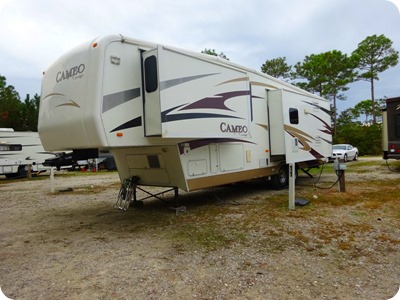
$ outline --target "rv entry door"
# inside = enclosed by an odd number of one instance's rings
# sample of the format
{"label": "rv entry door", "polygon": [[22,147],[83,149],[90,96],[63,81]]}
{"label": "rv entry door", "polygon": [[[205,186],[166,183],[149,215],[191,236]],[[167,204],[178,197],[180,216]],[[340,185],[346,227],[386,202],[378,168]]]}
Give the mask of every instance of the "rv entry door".
{"label": "rv entry door", "polygon": [[158,64],[158,48],[156,48],[151,50],[144,52],[142,56],[143,58],[143,74],[144,90],[143,94],[144,108],[144,120],[145,136],[161,136],[161,116],[160,93],[160,86]]}

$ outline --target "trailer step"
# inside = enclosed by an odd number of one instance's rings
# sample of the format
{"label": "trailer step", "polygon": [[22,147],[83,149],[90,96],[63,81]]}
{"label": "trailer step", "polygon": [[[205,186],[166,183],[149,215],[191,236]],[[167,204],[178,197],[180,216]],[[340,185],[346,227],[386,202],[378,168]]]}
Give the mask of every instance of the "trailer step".
{"label": "trailer step", "polygon": [[118,194],[118,198],[115,205],[116,208],[126,211],[129,207],[131,202],[135,202],[136,194],[136,186],[138,179],[137,177],[131,177],[133,178],[124,179]]}
{"label": "trailer step", "polygon": [[129,207],[130,201],[127,189],[123,186],[121,186],[121,188],[119,192],[117,201],[115,205],[115,207],[121,210],[127,210]]}

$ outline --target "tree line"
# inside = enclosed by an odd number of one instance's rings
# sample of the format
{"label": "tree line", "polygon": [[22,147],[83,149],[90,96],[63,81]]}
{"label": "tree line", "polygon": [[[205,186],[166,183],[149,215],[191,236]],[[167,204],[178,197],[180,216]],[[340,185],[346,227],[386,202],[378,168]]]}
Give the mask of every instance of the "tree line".
{"label": "tree line", "polygon": [[[323,53],[306,56],[302,62],[295,63],[294,67],[287,64],[284,57],[268,60],[262,65],[262,71],[279,78],[286,80],[310,92],[315,93],[331,101],[333,132],[333,143],[349,143],[358,147],[361,155],[381,153],[381,110],[385,104],[384,99],[375,99],[375,86],[380,74],[388,69],[397,65],[399,61],[399,52],[394,49],[391,40],[382,34],[369,36],[360,42],[355,50],[349,55],[337,50],[328,51]],[[370,99],[363,99],[353,108],[348,109],[338,114],[337,109],[337,100],[346,100],[346,96],[342,93],[349,89],[348,85],[356,81],[365,81],[369,83],[370,93]]]}
{"label": "tree line", "polygon": [[359,43],[357,48],[349,55],[343,53],[339,50],[334,50],[318,54],[313,54],[306,56],[304,60],[294,65],[294,71],[286,62],[286,58],[282,57],[266,61],[261,68],[263,72],[267,73],[275,77],[292,80],[292,83],[310,92],[315,93],[332,101],[333,113],[333,125],[336,130],[336,124],[337,100],[346,100],[343,92],[349,90],[348,85],[354,81],[364,80],[370,83],[371,99],[372,122],[376,125],[376,116],[375,97],[374,93],[375,81],[379,81],[379,74],[385,71],[389,68],[397,65],[399,60],[399,53],[392,46],[392,41],[383,35],[373,35],[369,36]]}
{"label": "tree line", "polygon": [[21,101],[19,94],[12,85],[7,85],[5,77],[0,75],[0,128],[12,128],[17,131],[37,131],[40,97],[36,93],[32,99],[28,93],[23,101]]}
{"label": "tree line", "polygon": [[[382,34],[369,36],[359,43],[357,48],[349,55],[338,50],[334,50],[305,56],[304,60],[292,66],[286,62],[286,57],[279,57],[268,60],[260,67],[262,72],[290,83],[308,91],[330,100],[331,104],[333,132],[333,143],[349,143],[359,147],[361,155],[381,153],[381,109],[385,106],[384,99],[375,99],[375,86],[380,74],[388,69],[397,65],[399,61],[399,52],[394,49],[391,40]],[[349,84],[361,80],[369,82],[371,99],[360,100],[357,105],[338,114],[337,107],[337,100],[347,100],[343,93],[349,89]],[[218,54],[214,49],[204,49],[203,53],[227,58],[222,52]]]}
{"label": "tree line", "polygon": [[[398,64],[399,60],[399,52],[394,49],[391,40],[383,35],[372,35],[364,39],[350,55],[343,53],[339,50],[333,50],[318,54],[312,54],[305,56],[304,60],[292,66],[286,62],[286,57],[280,57],[268,60],[261,66],[261,72],[288,82],[327,99],[331,101],[334,143],[349,143],[358,147],[361,154],[375,154],[380,153],[381,138],[380,111],[384,104],[384,99],[375,99],[374,91],[376,82],[379,78],[379,74]],[[40,98],[37,93],[32,98],[28,94],[22,102],[19,95],[12,85],[7,85],[6,77],[0,75],[0,128],[12,128],[17,131],[37,131]],[[337,100],[345,100],[346,96],[342,93],[349,89],[348,84],[362,79],[370,84],[371,98],[361,101],[353,108],[348,109],[338,114],[337,109]],[[202,53],[213,55],[229,60],[223,52],[218,53],[213,49],[203,49]]]}

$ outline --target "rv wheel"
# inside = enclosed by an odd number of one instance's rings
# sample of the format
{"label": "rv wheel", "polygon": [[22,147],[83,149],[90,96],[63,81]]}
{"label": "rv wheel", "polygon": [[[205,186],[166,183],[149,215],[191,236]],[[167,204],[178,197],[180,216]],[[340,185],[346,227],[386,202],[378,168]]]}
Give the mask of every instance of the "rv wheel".
{"label": "rv wheel", "polygon": [[274,188],[278,189],[282,189],[286,187],[287,187],[289,178],[288,177],[288,165],[284,165],[282,166],[281,166],[277,174],[272,176],[272,180],[271,180],[274,187]]}
{"label": "rv wheel", "polygon": [[6,177],[7,179],[22,178],[27,176],[27,170],[26,172],[25,166],[19,166],[18,171],[19,172],[6,174]]}

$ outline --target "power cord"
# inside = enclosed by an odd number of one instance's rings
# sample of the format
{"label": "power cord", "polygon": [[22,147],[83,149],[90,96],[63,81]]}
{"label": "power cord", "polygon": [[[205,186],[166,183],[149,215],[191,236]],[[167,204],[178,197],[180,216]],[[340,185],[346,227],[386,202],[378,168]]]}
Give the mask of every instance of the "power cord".
{"label": "power cord", "polygon": [[389,164],[388,159],[386,159],[386,164],[388,168],[391,172],[397,172],[395,173],[400,172],[400,170],[398,169],[392,169],[390,165]]}
{"label": "power cord", "polygon": [[315,188],[322,189],[330,189],[334,187],[340,180],[343,174],[342,172],[341,174],[336,170],[335,172],[337,179],[331,186],[327,187],[317,186],[321,178],[322,172],[324,168],[327,163],[326,161],[322,166],[320,171],[319,176],[317,180],[313,185]]}

